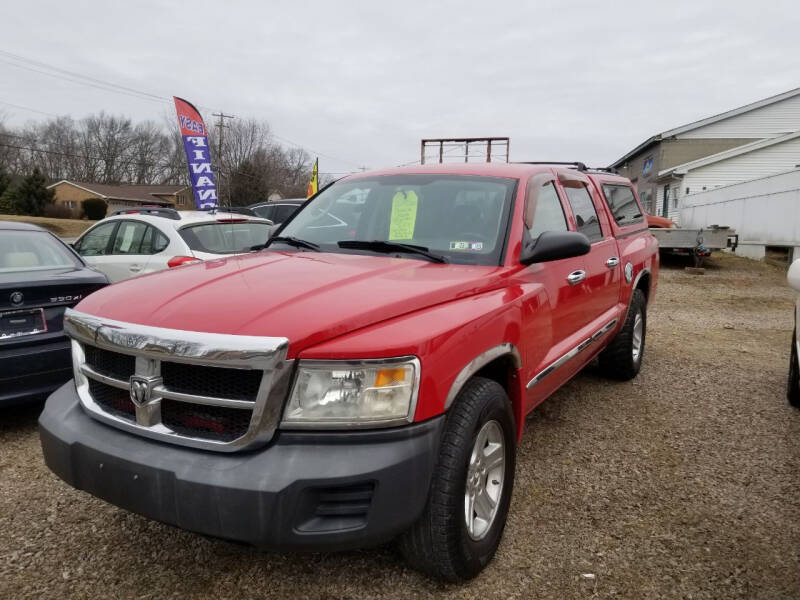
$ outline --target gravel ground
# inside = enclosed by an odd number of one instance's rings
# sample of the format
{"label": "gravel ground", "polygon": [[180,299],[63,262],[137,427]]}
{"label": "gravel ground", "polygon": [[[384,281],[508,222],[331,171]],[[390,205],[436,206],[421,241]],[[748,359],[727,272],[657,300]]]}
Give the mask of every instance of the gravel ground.
{"label": "gravel ground", "polygon": [[465,586],[441,585],[404,568],[391,548],[331,555],[275,555],[180,531],[120,510],[64,485],[42,465],[36,430],[37,407],[0,410],[0,598],[46,597],[139,598],[413,598],[433,596],[459,598],[800,598],[800,413],[786,405],[785,390],[793,298],[780,269],[742,259],[719,256],[709,262],[705,275],[687,275],[680,265],[665,266],[649,317],[648,344],[642,374],[633,382],[610,384],[589,368],[530,415],[519,451],[516,483],[508,525],[498,555],[481,576]]}

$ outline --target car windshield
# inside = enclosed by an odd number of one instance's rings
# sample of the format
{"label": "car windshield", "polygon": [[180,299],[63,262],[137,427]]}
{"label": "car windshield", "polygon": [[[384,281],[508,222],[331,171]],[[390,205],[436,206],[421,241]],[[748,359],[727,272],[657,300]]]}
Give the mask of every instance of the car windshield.
{"label": "car windshield", "polygon": [[210,222],[185,227],[179,230],[180,235],[192,251],[219,254],[227,254],[242,253],[250,251],[252,247],[263,244],[268,240],[272,226],[268,223],[256,221],[242,221],[238,222]]}
{"label": "car windshield", "polygon": [[[304,207],[277,235],[284,238],[296,238],[319,245],[321,251],[338,252],[392,252],[391,245],[402,244],[422,247],[452,263],[463,264],[496,265],[501,261],[506,234],[506,228],[516,180],[505,178],[436,174],[406,174],[369,177],[342,181],[326,189]],[[384,244],[358,249],[357,242],[377,242]],[[419,254],[407,253],[404,257],[426,259]],[[404,253],[398,247],[393,252]]]}
{"label": "car windshield", "polygon": [[0,273],[23,271],[71,268],[82,266],[81,262],[61,243],[48,233],[39,231],[23,230],[3,230],[0,234]]}

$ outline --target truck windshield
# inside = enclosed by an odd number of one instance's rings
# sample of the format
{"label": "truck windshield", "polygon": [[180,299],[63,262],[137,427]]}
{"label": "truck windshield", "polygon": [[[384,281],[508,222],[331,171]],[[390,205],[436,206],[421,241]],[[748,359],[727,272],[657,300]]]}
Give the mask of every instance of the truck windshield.
{"label": "truck windshield", "polygon": [[[418,246],[455,264],[499,265],[502,257],[509,214],[516,185],[516,179],[442,174],[407,174],[368,177],[342,181],[326,189],[300,211],[277,235],[284,238],[293,238],[315,243],[322,252],[355,252],[399,254],[408,259],[426,259],[420,252],[403,252],[402,245]],[[366,242],[389,242],[384,244],[366,244]],[[272,248],[284,242],[277,241]]]}

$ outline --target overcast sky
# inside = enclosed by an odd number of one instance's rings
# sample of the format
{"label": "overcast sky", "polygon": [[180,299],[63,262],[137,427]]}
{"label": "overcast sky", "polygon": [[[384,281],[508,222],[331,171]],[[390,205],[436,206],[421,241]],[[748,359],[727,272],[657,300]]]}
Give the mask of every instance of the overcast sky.
{"label": "overcast sky", "polygon": [[[511,160],[582,160],[594,165],[607,164],[655,133],[800,86],[800,6],[796,1],[544,2],[457,1],[285,2],[76,2],[27,0],[3,5],[0,50],[159,96],[182,96],[202,107],[269,121],[274,133],[319,155],[321,172],[349,171],[362,165],[374,168],[418,160],[422,137],[511,136]],[[30,71],[34,67],[0,54],[0,114],[10,126],[46,116],[9,105],[77,118],[102,110],[142,120],[172,118],[172,107],[165,101],[118,94]],[[212,110],[201,110],[209,123]]]}

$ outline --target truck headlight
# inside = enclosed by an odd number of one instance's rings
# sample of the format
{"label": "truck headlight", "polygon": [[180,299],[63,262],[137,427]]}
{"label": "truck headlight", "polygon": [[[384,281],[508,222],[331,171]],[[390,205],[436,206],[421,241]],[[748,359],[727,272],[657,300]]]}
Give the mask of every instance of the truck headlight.
{"label": "truck headlight", "polygon": [[414,357],[405,358],[355,361],[335,361],[301,360],[288,403],[284,411],[282,424],[288,428],[330,428],[381,427],[404,424],[413,420],[420,379],[420,361]]}

